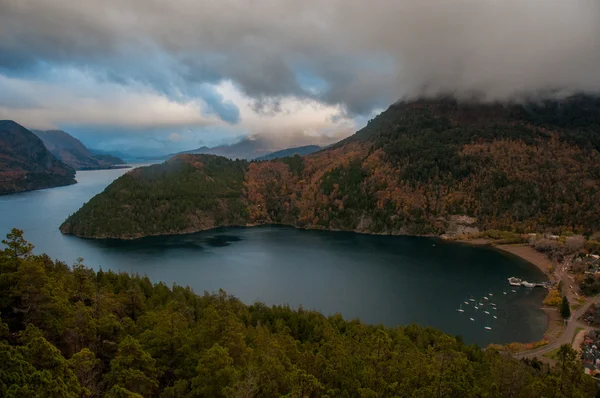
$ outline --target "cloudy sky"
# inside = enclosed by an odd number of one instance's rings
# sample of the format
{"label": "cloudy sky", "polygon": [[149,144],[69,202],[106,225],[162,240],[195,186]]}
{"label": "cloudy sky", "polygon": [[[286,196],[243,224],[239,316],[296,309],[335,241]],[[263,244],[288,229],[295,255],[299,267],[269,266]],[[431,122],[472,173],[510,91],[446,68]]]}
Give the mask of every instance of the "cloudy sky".
{"label": "cloudy sky", "polygon": [[477,93],[492,101],[581,91],[600,92],[600,1],[594,0],[133,0],[0,0],[0,119],[13,119],[30,128],[63,128],[91,146],[99,149],[165,153],[234,141],[242,136],[267,135],[280,147],[312,143],[327,143],[354,132],[375,114],[397,100],[442,93],[466,97]]}

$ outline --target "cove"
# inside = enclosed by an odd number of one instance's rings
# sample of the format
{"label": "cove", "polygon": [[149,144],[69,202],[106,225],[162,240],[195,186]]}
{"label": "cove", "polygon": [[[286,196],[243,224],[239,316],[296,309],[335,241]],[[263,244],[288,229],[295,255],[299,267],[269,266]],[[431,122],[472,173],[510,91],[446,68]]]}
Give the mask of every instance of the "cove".
{"label": "cove", "polygon": [[[338,313],[349,319],[358,318],[367,323],[395,326],[413,323],[438,328],[447,333],[462,336],[465,342],[484,346],[490,343],[527,342],[541,339],[546,327],[546,316],[540,307],[546,291],[541,289],[510,288],[507,277],[514,276],[533,281],[545,280],[543,273],[529,263],[515,256],[487,247],[471,246],[430,238],[366,235],[344,232],[310,231],[278,226],[266,226],[247,228],[222,228],[188,235],[146,238],[133,241],[89,240],[60,234],[58,227],[64,219],[126,170],[78,171],[76,185],[0,197],[0,233],[5,234],[13,227],[24,229],[26,238],[36,246],[35,251],[71,263],[80,256],[88,267],[118,270],[148,275],[151,280],[190,286],[198,293],[223,289],[248,304],[257,301],[318,310],[327,315]],[[478,311],[463,302],[471,297],[484,304]],[[461,304],[465,312],[457,312]],[[493,330],[484,330],[488,324]]]}

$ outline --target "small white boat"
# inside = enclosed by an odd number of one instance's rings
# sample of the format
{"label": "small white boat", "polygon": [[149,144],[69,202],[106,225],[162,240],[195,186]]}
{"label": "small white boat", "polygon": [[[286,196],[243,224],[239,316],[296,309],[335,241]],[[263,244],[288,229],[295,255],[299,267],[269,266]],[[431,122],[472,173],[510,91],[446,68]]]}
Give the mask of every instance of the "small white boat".
{"label": "small white boat", "polygon": [[485,314],[489,315],[491,313],[488,311],[484,311]]}
{"label": "small white boat", "polygon": [[516,290],[512,290],[513,293],[516,293]]}
{"label": "small white boat", "polygon": [[470,297],[469,301],[474,302],[475,302],[475,299],[471,298]]}
{"label": "small white boat", "polygon": [[497,316],[493,316],[494,319],[497,319]]}
{"label": "small white boat", "polygon": [[473,321],[474,321],[474,318],[471,317],[470,320]]}
{"label": "small white boat", "polygon": [[484,300],[489,300],[489,298],[488,297],[484,297]]}
{"label": "small white boat", "polygon": [[523,286],[528,288],[532,288],[536,286],[534,283],[526,282],[528,281],[524,281],[520,284]]}
{"label": "small white boat", "polygon": [[484,304],[480,302],[479,304],[478,302],[479,306],[483,306]]}
{"label": "small white boat", "polygon": [[477,310],[480,308],[477,306],[473,307]]}
{"label": "small white boat", "polygon": [[504,295],[508,294],[506,293],[508,292],[503,292]]}
{"label": "small white boat", "polygon": [[489,296],[493,296],[493,295],[490,291]]}
{"label": "small white boat", "polygon": [[493,329],[489,326],[485,326],[484,329],[489,330]]}
{"label": "small white boat", "polygon": [[491,307],[494,309],[492,310],[497,310],[497,308],[495,307]]}
{"label": "small white boat", "polygon": [[467,301],[464,302],[465,305],[469,305],[469,302]]}
{"label": "small white boat", "polygon": [[461,304],[459,309],[456,311],[460,312],[464,312],[464,309],[462,309],[462,304]]}
{"label": "small white boat", "polygon": [[495,306],[496,306],[496,304],[491,302],[490,301],[490,305]]}

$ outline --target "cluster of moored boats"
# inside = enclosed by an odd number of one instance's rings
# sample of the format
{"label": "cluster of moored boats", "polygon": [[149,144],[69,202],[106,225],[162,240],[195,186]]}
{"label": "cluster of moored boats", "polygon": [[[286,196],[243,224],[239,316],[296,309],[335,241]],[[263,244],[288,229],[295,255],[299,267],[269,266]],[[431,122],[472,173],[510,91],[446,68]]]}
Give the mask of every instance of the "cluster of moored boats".
{"label": "cluster of moored boats", "polygon": [[[497,311],[497,307],[493,300],[493,294],[489,293],[487,296],[483,296],[481,299],[477,300],[474,298],[469,298],[464,301],[457,310],[458,312],[463,313],[465,312],[465,308],[463,308],[463,304],[472,308],[476,311],[481,311],[486,317],[489,316],[486,323],[485,330],[493,330],[489,323],[489,319],[498,319],[494,312]],[[475,321],[475,317],[469,317],[470,321]],[[507,294],[505,291],[503,294]]]}
{"label": "cluster of moored boats", "polygon": [[[485,315],[486,320],[486,324],[484,327],[485,330],[492,330],[492,327],[490,325],[490,320],[499,319],[496,315],[496,311],[498,311],[498,308],[494,302],[494,293],[488,293],[487,296],[484,296],[480,299],[471,298],[467,298],[462,302],[457,310],[459,312],[464,313],[466,309],[472,308],[476,311],[481,311],[481,313]],[[475,318],[472,316],[468,319],[473,322],[475,321]],[[516,293],[516,290],[512,290],[511,293]],[[502,292],[502,294],[509,294],[506,292]],[[463,303],[465,306],[463,309]]]}
{"label": "cluster of moored boats", "polygon": [[[465,310],[471,308],[475,311],[479,311],[485,315],[486,323],[485,330],[492,330],[490,324],[490,320],[498,319],[495,314],[498,309],[496,305],[493,301],[493,293],[489,293],[478,300],[474,298],[466,298],[464,302],[460,304],[459,308],[456,310],[460,313],[465,313]],[[536,287],[551,287],[552,282],[531,283],[516,277],[510,277],[508,279],[510,286],[515,286],[531,288]],[[475,317],[469,317],[470,321],[475,321]],[[512,289],[510,293],[516,293],[516,290]],[[506,295],[509,293],[505,291],[501,294]]]}

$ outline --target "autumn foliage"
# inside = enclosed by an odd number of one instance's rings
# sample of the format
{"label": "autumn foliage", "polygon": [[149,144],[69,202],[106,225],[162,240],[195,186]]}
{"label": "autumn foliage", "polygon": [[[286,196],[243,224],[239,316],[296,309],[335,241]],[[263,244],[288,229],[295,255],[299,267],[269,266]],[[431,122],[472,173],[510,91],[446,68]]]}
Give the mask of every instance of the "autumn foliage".
{"label": "autumn foliage", "polygon": [[153,172],[133,172],[120,178],[68,220],[62,227],[63,232],[86,236],[134,237],[149,234],[190,232],[222,225],[284,224],[305,228],[346,230],[371,233],[437,235],[447,232],[452,217],[467,216],[476,220],[474,226],[482,230],[497,230],[517,233],[540,232],[568,232],[591,234],[600,228],[600,152],[600,100],[587,97],[575,97],[559,102],[511,106],[460,104],[453,100],[421,101],[393,105],[353,136],[329,148],[303,157],[297,156],[269,161],[232,161],[208,155],[188,155],[151,168]]}

